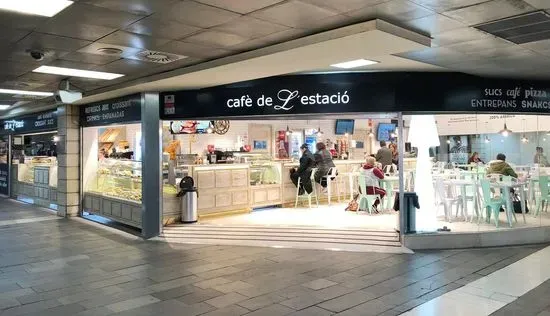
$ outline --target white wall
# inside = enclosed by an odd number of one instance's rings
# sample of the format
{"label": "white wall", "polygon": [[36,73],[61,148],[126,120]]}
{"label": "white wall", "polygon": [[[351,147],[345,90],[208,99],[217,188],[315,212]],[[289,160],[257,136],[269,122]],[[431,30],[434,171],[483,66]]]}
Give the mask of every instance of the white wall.
{"label": "white wall", "polygon": [[[290,130],[297,131],[302,131],[306,129],[317,129],[320,127],[323,134],[323,140],[328,138],[334,141],[343,135],[334,135],[335,131],[336,119],[332,120],[236,120],[230,121],[230,127],[228,132],[224,135],[209,134],[189,135],[175,135],[175,138],[181,142],[182,148],[182,154],[188,154],[190,147],[189,140],[194,138],[195,142],[191,146],[191,153],[202,153],[206,151],[207,145],[213,145],[222,150],[238,150],[237,143],[238,136],[248,136],[248,124],[268,124],[272,126],[273,136],[280,130],[286,130],[287,126]],[[353,150],[356,159],[358,154],[362,156],[365,151],[369,154],[368,149],[371,148],[373,154],[379,149],[379,145],[375,137],[370,139],[372,145],[365,143],[365,148]],[[356,131],[369,129],[367,119],[358,119],[354,122]],[[390,122],[390,119],[373,120],[373,131],[376,135],[376,130],[378,122]],[[169,122],[164,122],[164,126],[169,126]],[[273,137],[273,141],[271,145],[274,147],[275,137]]]}

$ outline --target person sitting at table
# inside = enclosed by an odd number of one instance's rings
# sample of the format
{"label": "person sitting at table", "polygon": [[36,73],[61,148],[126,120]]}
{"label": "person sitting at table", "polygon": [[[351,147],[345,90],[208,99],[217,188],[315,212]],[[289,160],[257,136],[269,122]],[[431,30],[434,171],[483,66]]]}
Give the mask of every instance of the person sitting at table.
{"label": "person sitting at table", "polygon": [[327,179],[326,177],[329,173],[331,168],[334,168],[335,166],[334,162],[333,162],[331,153],[327,150],[326,145],[322,142],[318,142],[316,145],[317,152],[314,155],[316,167],[318,168],[314,177],[316,182],[320,184],[325,191],[327,184]]}
{"label": "person sitting at table", "polygon": [[506,163],[506,157],[503,153],[499,153],[496,158],[497,159],[489,162],[489,167],[487,171],[487,174],[498,174],[506,176],[510,176],[514,178],[518,178],[518,175],[508,163]]}
{"label": "person sitting at table", "polygon": [[[375,166],[376,162],[376,159],[372,157],[367,157],[366,163],[363,167],[362,174],[365,178],[366,188],[366,194],[372,195],[376,194],[380,195],[380,198],[384,198],[386,194],[385,190],[379,187],[379,180],[384,178],[384,172]],[[381,200],[377,199],[372,207],[377,214],[378,212],[378,206]]]}
{"label": "person sitting at table", "polygon": [[484,164],[484,161],[479,157],[479,153],[474,151],[468,160],[468,164],[480,164],[478,163]]}
{"label": "person sitting at table", "polygon": [[543,148],[541,147],[536,147],[536,153],[534,157],[534,163],[537,164],[542,167],[547,167],[550,165],[547,158],[543,153]]}
{"label": "person sitting at table", "polygon": [[311,183],[310,176],[313,168],[315,164],[314,157],[309,149],[307,144],[302,144],[300,147],[300,151],[302,152],[302,156],[299,161],[299,166],[297,169],[293,168],[290,171],[290,176],[291,180],[295,186],[298,186],[298,179],[301,178],[301,184],[299,190],[299,195],[303,195],[305,190],[305,193],[310,194],[313,190],[313,184]]}

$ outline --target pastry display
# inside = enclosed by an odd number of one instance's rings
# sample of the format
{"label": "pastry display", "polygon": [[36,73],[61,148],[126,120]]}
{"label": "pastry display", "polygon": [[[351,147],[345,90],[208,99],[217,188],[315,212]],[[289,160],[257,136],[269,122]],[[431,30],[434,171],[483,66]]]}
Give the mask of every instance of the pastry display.
{"label": "pastry display", "polygon": [[104,159],[99,162],[95,180],[92,184],[91,191],[107,196],[117,198],[139,202],[142,200],[142,185],[141,162],[127,160],[113,159]]}

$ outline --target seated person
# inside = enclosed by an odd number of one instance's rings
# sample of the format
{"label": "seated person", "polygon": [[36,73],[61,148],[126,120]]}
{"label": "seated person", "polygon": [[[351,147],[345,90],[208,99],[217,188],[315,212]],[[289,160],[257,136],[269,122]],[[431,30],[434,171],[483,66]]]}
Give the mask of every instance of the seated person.
{"label": "seated person", "polygon": [[[378,194],[382,198],[384,198],[387,192],[379,187],[379,179],[384,179],[384,175],[383,171],[376,167],[375,168],[376,163],[376,159],[372,157],[367,157],[366,163],[363,167],[362,173],[365,177],[366,186],[367,194]],[[378,213],[378,206],[381,200],[377,199],[373,206],[375,213]]]}
{"label": "seated person", "polygon": [[508,163],[506,163],[506,157],[503,153],[499,153],[496,158],[497,159],[489,162],[489,166],[487,172],[487,174],[498,174],[506,176],[510,176],[514,178],[518,178],[518,175]]}
{"label": "seated person", "polygon": [[318,168],[314,177],[316,182],[320,184],[323,188],[327,188],[327,178],[323,178],[329,174],[331,168],[335,167],[332,157],[331,153],[326,149],[326,145],[321,142],[316,144],[317,151],[314,155],[316,166]]}
{"label": "seated person", "polygon": [[542,147],[536,147],[536,153],[534,157],[534,162],[535,164],[539,164],[542,167],[547,167],[550,165],[546,156],[544,155]]}
{"label": "seated person", "polygon": [[301,178],[301,186],[299,189],[299,195],[304,194],[304,189],[307,194],[313,192],[313,186],[310,179],[312,169],[315,163],[313,155],[309,149],[307,144],[303,144],[299,147],[302,153],[302,156],[299,161],[299,167],[296,169],[290,169],[290,177],[295,186],[298,186],[298,179]]}

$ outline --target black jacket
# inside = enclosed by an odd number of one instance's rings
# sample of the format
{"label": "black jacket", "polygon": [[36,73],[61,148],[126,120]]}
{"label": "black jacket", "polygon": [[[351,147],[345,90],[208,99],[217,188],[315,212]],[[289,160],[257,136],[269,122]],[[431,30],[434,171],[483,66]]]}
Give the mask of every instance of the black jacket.
{"label": "black jacket", "polygon": [[305,174],[305,172],[310,172],[313,167],[315,164],[315,160],[313,155],[309,150],[305,150],[303,154],[299,161],[301,163],[300,164],[297,170],[297,173],[301,175]]}

